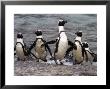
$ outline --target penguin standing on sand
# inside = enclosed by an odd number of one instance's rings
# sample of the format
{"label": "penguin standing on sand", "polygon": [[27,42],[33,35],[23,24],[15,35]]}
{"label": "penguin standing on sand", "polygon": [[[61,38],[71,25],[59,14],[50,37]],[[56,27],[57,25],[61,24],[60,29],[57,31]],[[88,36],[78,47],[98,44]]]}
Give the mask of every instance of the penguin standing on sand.
{"label": "penguin standing on sand", "polygon": [[23,36],[22,33],[18,33],[17,36],[17,40],[14,50],[17,52],[13,54],[18,56],[18,60],[23,60],[24,61],[28,55],[28,51],[25,44],[23,40]]}
{"label": "penguin standing on sand", "polygon": [[62,65],[62,63],[61,60],[64,59],[65,53],[67,51],[68,45],[67,35],[66,34],[64,28],[65,23],[67,23],[67,21],[61,20],[60,19],[58,25],[59,31],[59,35],[58,39],[56,43],[56,46],[54,54],[55,59],[58,59]]}
{"label": "penguin standing on sand", "polygon": [[48,45],[44,43],[47,42],[43,39],[42,32],[41,30],[37,30],[35,33],[36,35],[36,39],[32,45],[30,46],[29,50],[32,51],[30,50],[34,48],[36,57],[37,57],[37,62],[39,62],[39,59],[44,60],[42,61],[47,62],[46,58],[47,54],[47,48],[52,58],[52,54],[50,49]]}
{"label": "penguin standing on sand", "polygon": [[83,62],[84,52],[84,51],[82,47],[82,40],[81,42],[82,36],[82,31],[79,31],[75,33],[77,35],[75,39],[75,42],[74,42],[76,46],[76,49],[73,50],[73,54],[75,59],[75,63],[79,64],[79,63]]}
{"label": "penguin standing on sand", "polygon": [[92,65],[92,62],[96,62],[97,60],[97,55],[90,50],[89,47],[88,43],[87,42],[83,42],[85,43],[82,43],[82,45],[85,51],[84,54],[84,59],[87,63],[88,60]]}
{"label": "penguin standing on sand", "polygon": [[73,51],[73,59],[75,60],[75,64],[81,64],[79,63],[83,62],[84,53],[84,49],[82,47],[82,40],[81,42],[82,35],[82,31],[79,31],[75,33],[76,35],[75,42],[73,44],[71,41],[72,46],[70,46],[66,52],[66,55],[68,55],[70,51]]}
{"label": "penguin standing on sand", "polygon": [[61,65],[62,64],[64,64],[60,61],[62,61],[62,58],[63,60],[68,47],[68,41],[67,36],[65,32],[64,27],[65,23],[67,23],[67,21],[61,20],[59,20],[58,25],[59,31],[59,35],[57,39],[55,40],[51,40],[53,41],[46,42],[46,44],[52,44],[56,43],[54,54],[54,59],[56,63],[57,64],[58,64],[57,60],[59,60]]}

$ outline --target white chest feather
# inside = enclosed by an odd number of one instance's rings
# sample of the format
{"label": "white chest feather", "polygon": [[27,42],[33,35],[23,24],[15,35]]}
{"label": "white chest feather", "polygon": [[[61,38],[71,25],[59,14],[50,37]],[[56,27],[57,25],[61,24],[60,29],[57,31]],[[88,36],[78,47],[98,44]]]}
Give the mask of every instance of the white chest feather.
{"label": "white chest feather", "polygon": [[82,56],[82,48],[79,42],[75,42],[76,47],[77,45],[77,50],[75,50],[77,54],[81,54]]}
{"label": "white chest feather", "polygon": [[40,46],[45,43],[40,39],[38,39],[36,43],[35,49],[36,55],[38,58],[45,58],[46,54],[45,46]]}
{"label": "white chest feather", "polygon": [[24,47],[24,44],[23,39],[19,38],[18,40],[17,38],[17,42],[21,43]]}
{"label": "white chest feather", "polygon": [[[67,37],[65,32],[61,32],[61,31],[64,31],[64,26],[59,26],[59,33],[60,33],[60,37],[59,37],[59,46],[61,47],[61,46],[66,47],[68,42],[67,40]],[[60,32],[61,32],[61,33]]]}
{"label": "white chest feather", "polygon": [[19,42],[16,46],[16,53],[17,55],[20,59],[24,59],[24,52],[21,44]]}
{"label": "white chest feather", "polygon": [[74,39],[80,41],[82,44],[81,37],[78,37],[78,36]]}
{"label": "white chest feather", "polygon": [[68,42],[67,37],[65,33],[66,32],[62,32],[60,35],[58,47],[58,52],[57,50],[56,57],[59,59],[63,59],[68,47]]}
{"label": "white chest feather", "polygon": [[79,42],[75,42],[76,46],[77,46],[77,50],[73,50],[73,54],[75,58],[75,59],[79,64],[83,59],[82,52],[82,48]]}
{"label": "white chest feather", "polygon": [[17,39],[17,42],[20,42],[16,44],[16,52],[17,56],[21,59],[24,59],[24,55],[23,46],[24,46],[23,39]]}

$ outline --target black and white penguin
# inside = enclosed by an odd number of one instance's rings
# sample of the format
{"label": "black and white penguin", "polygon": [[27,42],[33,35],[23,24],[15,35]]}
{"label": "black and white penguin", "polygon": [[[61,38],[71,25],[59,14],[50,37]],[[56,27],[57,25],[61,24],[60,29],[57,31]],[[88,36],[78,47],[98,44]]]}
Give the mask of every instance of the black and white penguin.
{"label": "black and white penguin", "polygon": [[61,60],[64,59],[65,53],[67,51],[68,45],[68,41],[67,36],[65,32],[64,27],[65,23],[67,23],[67,21],[61,20],[59,20],[58,24],[59,32],[59,36],[57,41],[55,50],[54,55],[55,59],[58,59],[62,65],[62,63]]}
{"label": "black and white penguin", "polygon": [[47,54],[47,48],[52,58],[52,54],[50,49],[48,45],[49,44],[45,44],[46,41],[44,39],[42,35],[42,31],[41,30],[37,30],[35,33],[36,35],[36,39],[32,45],[30,46],[29,50],[32,51],[30,50],[34,48],[36,57],[37,57],[37,61],[38,63],[39,59],[44,60],[42,61],[47,62],[46,58]]}
{"label": "black and white penguin", "polygon": [[14,49],[16,53],[13,54],[18,56],[18,60],[25,60],[28,55],[28,52],[25,44],[23,40],[23,36],[22,33],[18,33],[17,35],[17,39],[16,44]]}
{"label": "black and white penguin", "polygon": [[83,48],[82,47],[82,31],[79,31],[75,33],[76,35],[76,36],[74,44],[76,45],[76,49],[73,50],[73,56],[75,59],[75,63],[78,64],[82,62],[83,62],[84,52]]}
{"label": "black and white penguin", "polygon": [[71,44],[69,48],[68,49],[67,48],[66,55],[68,55],[70,51],[74,51],[72,52],[73,56],[73,64],[81,64],[79,63],[83,62],[84,51],[82,47],[82,40],[81,42],[82,38],[82,31],[79,31],[75,33],[76,35],[75,42],[74,43],[70,41],[69,40],[69,44]]}
{"label": "black and white penguin", "polygon": [[87,63],[89,61],[92,65],[92,62],[96,62],[97,60],[97,55],[89,49],[89,46],[87,42],[83,42],[85,43],[82,43],[82,45],[85,51],[84,54],[84,59]]}
{"label": "black and white penguin", "polygon": [[63,60],[68,47],[68,41],[67,36],[65,32],[64,27],[65,23],[67,23],[67,21],[61,20],[60,19],[58,23],[59,33],[58,38],[54,40],[47,42],[45,43],[48,44],[52,44],[56,43],[54,54],[54,59],[56,63],[57,64],[58,64],[57,60],[59,60],[61,65],[62,64],[64,63],[60,62],[62,61],[62,58]]}

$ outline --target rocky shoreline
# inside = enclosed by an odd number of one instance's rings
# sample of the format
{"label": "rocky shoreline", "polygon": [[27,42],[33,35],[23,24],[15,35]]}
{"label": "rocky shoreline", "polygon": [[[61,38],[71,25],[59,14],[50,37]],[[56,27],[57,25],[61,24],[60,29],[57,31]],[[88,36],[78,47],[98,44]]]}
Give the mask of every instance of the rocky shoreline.
{"label": "rocky shoreline", "polygon": [[97,64],[93,65],[92,65],[88,63],[81,65],[82,64],[70,65],[60,65],[52,64],[41,62],[37,62],[34,60],[30,61],[30,60],[26,61],[15,61],[14,64],[14,75],[17,76],[97,76]]}

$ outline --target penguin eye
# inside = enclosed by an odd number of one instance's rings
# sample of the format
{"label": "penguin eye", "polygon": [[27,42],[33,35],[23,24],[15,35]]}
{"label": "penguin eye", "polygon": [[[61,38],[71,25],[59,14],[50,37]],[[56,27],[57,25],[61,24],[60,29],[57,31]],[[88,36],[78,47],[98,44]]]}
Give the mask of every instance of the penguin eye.
{"label": "penguin eye", "polygon": [[23,38],[23,35],[21,35],[21,38]]}

